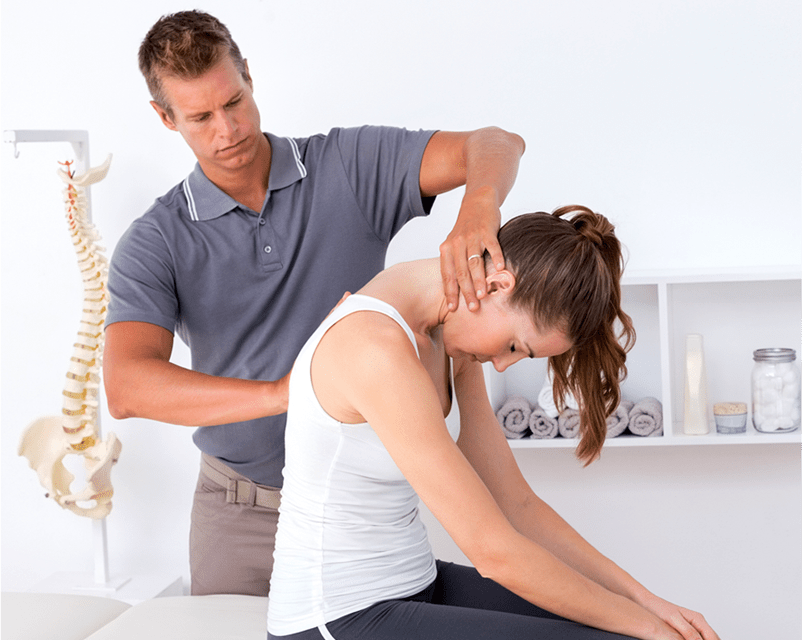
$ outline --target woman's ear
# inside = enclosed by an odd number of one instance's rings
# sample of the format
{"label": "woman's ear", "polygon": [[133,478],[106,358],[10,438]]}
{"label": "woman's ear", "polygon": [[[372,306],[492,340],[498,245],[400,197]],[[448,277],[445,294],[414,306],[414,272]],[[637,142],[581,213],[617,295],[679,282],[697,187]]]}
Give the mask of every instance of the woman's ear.
{"label": "woman's ear", "polygon": [[511,293],[514,288],[516,280],[514,274],[510,271],[506,269],[498,271],[494,271],[487,276],[486,281],[488,294],[501,293],[508,295]]}

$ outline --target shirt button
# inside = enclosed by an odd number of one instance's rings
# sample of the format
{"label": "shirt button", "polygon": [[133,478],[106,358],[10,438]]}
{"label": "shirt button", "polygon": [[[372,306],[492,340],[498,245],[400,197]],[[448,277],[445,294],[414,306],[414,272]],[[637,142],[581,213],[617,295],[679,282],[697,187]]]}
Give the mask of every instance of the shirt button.
{"label": "shirt button", "polygon": [[259,220],[259,224],[261,225],[265,225],[266,224],[266,220],[264,218],[260,218]]}
{"label": "shirt button", "polygon": [[268,245],[264,247],[264,252],[267,254],[271,253],[272,249],[273,248],[269,245]]}

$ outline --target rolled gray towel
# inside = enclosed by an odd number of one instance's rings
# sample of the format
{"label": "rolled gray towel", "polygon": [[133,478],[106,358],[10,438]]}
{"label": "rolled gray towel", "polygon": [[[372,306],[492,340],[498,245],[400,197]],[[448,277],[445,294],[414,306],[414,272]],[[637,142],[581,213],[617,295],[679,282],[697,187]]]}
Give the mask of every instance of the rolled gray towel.
{"label": "rolled gray towel", "polygon": [[578,410],[569,408],[562,411],[558,418],[558,431],[561,436],[567,438],[575,438],[579,436],[580,420],[580,415]]}
{"label": "rolled gray towel", "polygon": [[547,411],[539,405],[535,405],[529,419],[529,428],[532,434],[531,438],[540,439],[548,439],[555,438],[559,433],[558,428],[557,419],[550,416]]}
{"label": "rolled gray towel", "polygon": [[663,421],[662,404],[656,398],[650,397],[642,399],[635,403],[629,414],[629,430],[634,434],[640,436],[661,436],[663,432]]}
{"label": "rolled gray towel", "polygon": [[520,439],[529,435],[529,422],[532,409],[527,399],[517,396],[513,396],[506,399],[501,408],[497,411],[496,415],[500,425],[507,439]]}
{"label": "rolled gray towel", "polygon": [[619,436],[626,430],[629,424],[629,414],[635,404],[627,400],[622,400],[614,412],[608,417],[606,422],[607,426],[607,437],[610,438]]}

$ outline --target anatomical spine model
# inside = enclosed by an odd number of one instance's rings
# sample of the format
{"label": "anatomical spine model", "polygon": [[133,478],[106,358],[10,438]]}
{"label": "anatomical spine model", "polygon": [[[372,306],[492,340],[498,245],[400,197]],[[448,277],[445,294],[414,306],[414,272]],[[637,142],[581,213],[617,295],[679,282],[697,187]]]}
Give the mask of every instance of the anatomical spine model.
{"label": "anatomical spine model", "polygon": [[[101,247],[95,243],[101,239],[88,217],[88,204],[85,188],[105,178],[111,162],[110,154],[103,164],[76,177],[68,168],[57,172],[67,185],[64,191],[67,223],[76,254],[84,292],[83,308],[80,324],[63,391],[62,415],[43,417],[30,424],[23,433],[18,453],[26,457],[47,491],[46,497],[51,497],[62,507],[82,516],[99,519],[111,512],[113,490],[110,478],[111,468],[119,459],[121,444],[113,432],[101,440],[98,416],[98,401],[101,362],[104,340],[104,323],[109,300],[107,289],[108,262]],[[75,477],[62,463],[66,455],[78,455],[84,457],[85,485],[80,491],[71,492],[70,486]]]}

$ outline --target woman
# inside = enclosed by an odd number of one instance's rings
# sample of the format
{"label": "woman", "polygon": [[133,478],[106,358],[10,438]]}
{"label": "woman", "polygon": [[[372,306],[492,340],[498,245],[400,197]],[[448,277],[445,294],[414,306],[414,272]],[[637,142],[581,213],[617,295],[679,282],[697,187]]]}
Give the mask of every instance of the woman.
{"label": "woman", "polygon": [[[620,308],[621,251],[612,225],[602,216],[579,206],[517,217],[503,226],[498,236],[507,267],[499,271],[487,260],[487,290],[479,311],[448,310],[436,260],[405,263],[386,270],[335,309],[301,351],[292,372],[286,439],[286,462],[268,617],[268,638],[357,640],[510,638],[591,639],[631,637],[651,640],[719,638],[700,614],[677,607],[652,594],[585,541],[532,492],[520,472],[488,402],[481,363],[490,361],[499,372],[524,357],[547,357],[554,374],[557,405],[568,391],[580,402],[581,438],[577,453],[587,464],[598,456],[604,439],[606,417],[618,403],[626,351],[635,337],[629,317]],[[419,495],[476,569],[435,561],[417,510]],[[446,421],[454,388],[460,412],[459,433],[450,433]]]}

